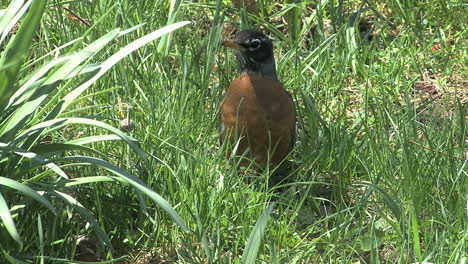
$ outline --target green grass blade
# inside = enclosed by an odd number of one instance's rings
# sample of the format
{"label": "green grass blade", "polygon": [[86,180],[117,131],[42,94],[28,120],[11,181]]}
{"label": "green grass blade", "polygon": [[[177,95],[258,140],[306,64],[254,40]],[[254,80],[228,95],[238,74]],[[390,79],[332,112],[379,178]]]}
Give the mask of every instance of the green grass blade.
{"label": "green grass blade", "polygon": [[297,2],[292,0],[287,0],[285,1],[287,5],[292,5],[292,9],[289,10],[287,14],[288,32],[288,34],[291,39],[291,43],[293,43],[299,39],[299,35],[301,22],[301,15],[303,7],[302,6],[301,2]]}
{"label": "green grass blade", "polygon": [[259,218],[256,223],[253,229],[245,246],[244,252],[241,259],[241,263],[246,264],[256,263],[256,260],[260,246],[267,222],[270,215],[274,206],[274,203],[271,203]]}
{"label": "green grass blade", "polygon": [[67,56],[55,59],[46,64],[42,66],[36,71],[25,79],[27,80],[11,97],[8,104],[7,108],[13,105],[19,105],[30,98],[36,90],[40,86],[37,82],[40,78],[46,74],[54,67],[62,63],[66,63],[70,60],[76,59],[74,55],[70,56]]}
{"label": "green grass blade", "polygon": [[[171,0],[170,3],[169,16],[166,25],[170,25],[173,24],[177,17],[177,15],[183,1],[181,0]],[[160,41],[158,45],[158,52],[167,55],[168,52],[171,45],[171,41],[172,37],[170,33],[166,35],[162,36]]]}
{"label": "green grass blade", "polygon": [[57,212],[54,206],[46,199],[32,188],[26,185],[8,178],[0,176],[0,185],[2,185],[18,191],[24,195],[29,197],[37,201],[49,209],[53,214],[57,214]]}
{"label": "green grass blade", "polygon": [[44,262],[44,235],[42,221],[41,216],[39,213],[37,219],[38,231],[40,256],[40,263],[43,264]]}
{"label": "green grass blade", "polygon": [[30,262],[23,261],[15,258],[11,256],[7,253],[8,252],[3,251],[2,252],[5,258],[9,263],[14,264],[30,264]]}
{"label": "green grass blade", "polygon": [[61,143],[51,143],[49,144],[41,144],[34,146],[31,150],[31,151],[40,155],[43,157],[48,158],[59,153],[64,153],[67,151],[80,151],[80,152],[93,154],[104,157],[108,156],[102,152],[99,151],[89,147],[75,144]]}
{"label": "green grass blade", "polygon": [[0,149],[2,149],[4,153],[12,152],[22,157],[29,158],[37,161],[44,165],[56,173],[60,176],[64,178],[68,178],[68,177],[65,172],[62,171],[56,164],[49,162],[49,160],[43,157],[42,156],[32,152],[24,150],[24,149],[16,147],[12,147],[9,145],[0,142]]}
{"label": "green grass blade", "polygon": [[114,182],[119,181],[117,182],[127,183],[127,181],[123,178],[115,176],[88,176],[90,177],[86,177],[74,178],[70,180],[61,180],[58,182],[51,185],[57,188],[57,189],[62,188],[66,189],[68,187],[78,186],[81,185],[94,183],[105,182]]}
{"label": "green grass blade", "polygon": [[[41,75],[42,71],[45,72],[49,66],[54,66],[75,58],[74,56],[58,58],[54,60],[40,68],[41,72],[36,72],[31,76],[24,79],[28,80],[26,84],[21,85],[21,88],[11,97],[7,108],[17,106],[21,106],[23,102],[27,101],[36,90],[42,86],[47,77],[45,77],[38,79],[34,79],[36,78],[35,74]],[[98,64],[88,64],[84,66],[76,68],[66,77],[61,81],[71,79],[77,76],[82,75],[93,72],[100,68]],[[64,59],[64,61],[61,60]]]}
{"label": "green grass blade", "polygon": [[422,263],[423,258],[422,257],[421,246],[419,232],[419,226],[416,213],[415,212],[415,208],[413,207],[411,211],[411,222],[413,238],[413,242],[414,252],[419,262]]}
{"label": "green grass blade", "polygon": [[9,43],[0,60],[0,68],[6,64],[15,61],[14,65],[0,71],[0,90],[0,109],[4,109],[4,108],[10,97],[15,91],[13,89],[21,65],[21,61],[26,58],[26,55],[32,43],[32,39],[36,29],[39,24],[41,18],[47,1],[33,1],[33,2],[15,37]]}
{"label": "green grass blade", "polygon": [[2,43],[6,37],[10,32],[15,25],[21,18],[27,10],[31,4],[32,0],[28,1],[25,5],[23,0],[16,0],[11,2],[9,6],[5,11],[5,13],[1,16],[0,21],[0,33],[1,31],[0,43]]}
{"label": "green grass blade", "polygon": [[[48,58],[55,58],[51,60],[61,58],[59,57],[57,58],[57,54],[60,54],[66,51],[66,47],[67,48],[73,45],[82,41],[83,40],[83,36],[81,36],[55,48],[47,52],[47,53],[33,61],[28,61],[28,64],[24,65],[21,69],[21,72],[26,72],[31,68],[35,67],[37,65],[43,65],[42,61],[43,61]],[[24,84],[29,78],[28,77],[20,79],[18,85],[20,86]],[[73,52],[70,51],[63,56],[71,56],[77,53]]]}
{"label": "green grass blade", "polygon": [[3,224],[10,235],[22,248],[23,244],[23,243],[18,232],[16,228],[16,226],[11,215],[7,204],[2,194],[0,192],[0,217],[2,220]]}
{"label": "green grass blade", "polygon": [[47,132],[51,132],[61,128],[67,125],[73,124],[86,125],[93,127],[98,127],[109,131],[113,133],[130,145],[130,147],[140,155],[140,157],[146,160],[147,156],[135,142],[134,138],[128,136],[124,133],[118,129],[111,126],[105,123],[99,121],[83,118],[60,118],[47,121],[34,126],[20,134],[15,140],[19,142],[36,132],[48,128]]}
{"label": "green grass blade", "polygon": [[83,162],[87,162],[94,165],[101,167],[118,176],[126,180],[132,186],[148,196],[165,211],[169,214],[172,219],[185,231],[189,230],[184,221],[178,214],[168,201],[166,200],[153,190],[145,183],[137,177],[132,175],[123,169],[118,167],[103,160],[98,158],[81,156],[72,156],[59,159],[65,161],[70,160]]}
{"label": "green grass blade", "polygon": [[171,32],[189,24],[190,22],[186,21],[184,22],[180,22],[164,27],[136,40],[124,47],[116,53],[103,62],[98,72],[91,78],[68,94],[63,98],[61,103],[57,104],[57,107],[51,112],[57,113],[56,115],[63,112],[72,102],[90,86],[94,83],[103,75],[108,71],[116,64],[129,55],[129,54],[154,40],[159,38]]}
{"label": "green grass blade", "polygon": [[[7,141],[13,137],[24,125],[31,115],[36,112],[39,107],[48,96],[53,89],[54,89],[65,79],[84,61],[88,59],[99,51],[112,40],[116,38],[120,30],[116,29],[95,41],[82,50],[73,55],[73,59],[68,63],[65,64],[49,76],[46,79],[41,85],[36,87],[37,88],[28,92],[31,93],[35,93],[34,98],[29,101],[22,104],[20,108],[16,110],[15,114],[10,118],[4,127],[0,131],[0,139],[3,141]],[[40,113],[35,115],[35,119],[42,117]],[[30,122],[35,122],[34,120]]]}
{"label": "green grass blade", "polygon": [[[68,141],[65,143],[67,144],[84,145],[93,143],[97,142],[106,141],[116,140],[120,140],[122,139],[118,136],[114,134],[110,134],[108,135],[99,135],[95,136],[83,137],[76,139]],[[130,137],[131,140],[137,141],[136,139]]]}
{"label": "green grass blade", "polygon": [[378,186],[374,184],[366,182],[361,182],[356,184],[361,184],[364,186],[368,186],[377,191],[381,194],[385,203],[389,208],[396,218],[397,219],[400,221],[402,216],[401,215],[401,210],[397,203],[397,201],[396,203],[387,192]]}
{"label": "green grass blade", "polygon": [[305,74],[309,69],[310,71],[311,66],[314,62],[318,60],[318,59],[322,54],[328,47],[334,39],[335,39],[336,35],[332,35],[329,37],[316,48],[302,61],[302,74]]}
{"label": "green grass blade", "polygon": [[93,216],[89,209],[86,208],[73,197],[65,193],[57,191],[53,191],[53,195],[54,194],[59,198],[66,202],[67,204],[73,208],[78,211],[79,215],[87,221],[90,225],[93,230],[96,234],[99,239],[103,242],[113,251],[113,247],[108,237],[102,228],[97,221]]}
{"label": "green grass blade", "polygon": [[130,33],[144,26],[145,24],[146,23],[143,23],[139,24],[130,28],[126,29],[121,31],[118,36],[119,36],[119,37]]}
{"label": "green grass blade", "polygon": [[[59,167],[52,167],[49,159],[50,159],[57,155],[63,155],[68,152],[71,151],[79,153],[93,154],[104,158],[109,156],[104,153],[89,147],[80,145],[70,144],[50,143],[52,144],[41,144],[34,146],[31,150],[32,153],[37,153],[35,157],[40,157],[40,159],[36,158],[32,162],[26,163],[19,167],[16,173],[18,175],[26,175],[38,167],[44,165],[48,167],[53,170]],[[57,173],[63,178],[68,179],[68,175],[64,174],[64,175]],[[35,175],[31,180],[38,177],[40,178],[40,175]],[[62,171],[60,168],[60,172]]]}

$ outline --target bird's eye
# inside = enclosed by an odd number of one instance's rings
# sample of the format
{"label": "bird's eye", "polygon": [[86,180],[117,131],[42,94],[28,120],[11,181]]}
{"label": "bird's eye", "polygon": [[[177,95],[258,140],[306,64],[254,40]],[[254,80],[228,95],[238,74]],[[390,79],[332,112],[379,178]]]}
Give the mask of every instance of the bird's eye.
{"label": "bird's eye", "polygon": [[261,45],[261,44],[259,40],[255,40],[251,42],[249,46],[249,50],[254,50],[258,49]]}

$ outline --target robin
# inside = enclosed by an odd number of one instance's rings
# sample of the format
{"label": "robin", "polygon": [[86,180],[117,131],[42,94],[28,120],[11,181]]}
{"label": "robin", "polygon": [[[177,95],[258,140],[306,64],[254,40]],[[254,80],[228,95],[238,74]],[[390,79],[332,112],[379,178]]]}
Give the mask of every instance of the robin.
{"label": "robin", "polygon": [[262,168],[279,165],[293,148],[295,141],[295,105],[292,97],[283,87],[277,76],[272,41],[262,33],[254,30],[244,30],[237,33],[231,41],[223,41],[222,46],[234,49],[240,68],[240,76],[230,84],[221,103],[221,143],[229,139],[230,144],[237,144],[237,138],[239,141],[236,150],[236,155],[241,155],[250,158]]}

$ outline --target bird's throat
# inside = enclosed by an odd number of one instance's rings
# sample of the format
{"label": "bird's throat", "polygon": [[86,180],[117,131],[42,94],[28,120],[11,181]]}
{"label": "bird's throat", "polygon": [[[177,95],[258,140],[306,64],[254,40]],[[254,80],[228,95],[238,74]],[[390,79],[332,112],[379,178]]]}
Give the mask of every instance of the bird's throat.
{"label": "bird's throat", "polygon": [[277,79],[276,67],[274,59],[271,60],[264,63],[259,63],[254,61],[250,59],[246,56],[240,54],[237,56],[238,60],[241,74],[242,73],[253,72],[253,73],[260,74],[264,76],[268,76]]}

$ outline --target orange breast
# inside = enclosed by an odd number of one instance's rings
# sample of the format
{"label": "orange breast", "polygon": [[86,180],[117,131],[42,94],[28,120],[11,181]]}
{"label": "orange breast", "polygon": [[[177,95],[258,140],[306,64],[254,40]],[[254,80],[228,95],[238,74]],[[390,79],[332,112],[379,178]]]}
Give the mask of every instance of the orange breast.
{"label": "orange breast", "polygon": [[286,156],[291,150],[294,143],[295,123],[295,107],[292,98],[282,86],[280,82],[273,78],[259,75],[252,73],[243,73],[241,76],[232,82],[227,91],[224,99],[221,104],[221,110],[222,132],[221,138],[224,142],[228,136],[231,144],[234,144],[236,139],[240,139],[236,154],[241,155],[245,154],[249,158],[255,159],[255,162],[262,167],[266,167],[269,159],[271,165],[278,165]]}

